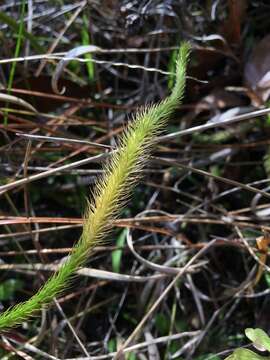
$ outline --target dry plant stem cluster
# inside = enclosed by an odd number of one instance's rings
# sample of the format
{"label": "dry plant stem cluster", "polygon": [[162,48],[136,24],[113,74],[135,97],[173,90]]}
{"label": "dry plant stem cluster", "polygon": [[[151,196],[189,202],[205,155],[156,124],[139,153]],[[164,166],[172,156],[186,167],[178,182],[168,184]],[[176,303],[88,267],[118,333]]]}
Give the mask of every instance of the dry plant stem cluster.
{"label": "dry plant stem cluster", "polygon": [[159,104],[151,106],[137,114],[134,120],[125,132],[120,142],[118,149],[105,167],[105,174],[98,182],[95,188],[93,204],[90,203],[86,212],[82,235],[79,241],[74,247],[67,260],[62,266],[58,272],[51,276],[42,288],[32,297],[28,300],[9,309],[0,315],[0,329],[3,330],[17,325],[21,323],[31,316],[37,313],[43,306],[51,303],[53,299],[67,287],[72,277],[78,268],[85,263],[91,250],[95,246],[103,242],[104,237],[110,226],[112,221],[118,214],[125,201],[126,201],[132,187],[137,180],[138,172],[143,166],[149,155],[155,139],[160,133],[172,113],[179,104],[182,98],[184,90],[186,75],[186,68],[189,52],[189,45],[185,43],[181,47],[178,55],[176,81],[171,95]]}

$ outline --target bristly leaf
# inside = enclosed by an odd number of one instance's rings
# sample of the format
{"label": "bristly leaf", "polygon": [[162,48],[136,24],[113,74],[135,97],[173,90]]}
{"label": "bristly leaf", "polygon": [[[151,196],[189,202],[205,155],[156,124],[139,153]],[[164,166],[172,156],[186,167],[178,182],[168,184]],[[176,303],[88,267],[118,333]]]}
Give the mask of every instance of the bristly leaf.
{"label": "bristly leaf", "polygon": [[94,193],[95,198],[93,203],[89,205],[86,212],[82,235],[79,241],[74,247],[67,260],[58,271],[45,284],[32,298],[6,311],[0,315],[0,329],[10,328],[24,321],[42,308],[42,306],[50,304],[54,298],[62,292],[69,284],[76,271],[81,266],[85,263],[91,250],[98,244],[104,241],[104,237],[106,233],[110,228],[111,222],[119,213],[130,193],[138,178],[138,171],[143,167],[153,145],[156,137],[163,129],[168,119],[176,108],[180,103],[183,96],[186,76],[186,68],[190,47],[186,42],[181,46],[178,57],[176,71],[176,83],[170,96],[159,104],[154,106],[149,107],[136,115],[135,119],[127,129],[122,137],[119,148],[113,153],[109,162],[105,167],[105,173],[97,183]]}

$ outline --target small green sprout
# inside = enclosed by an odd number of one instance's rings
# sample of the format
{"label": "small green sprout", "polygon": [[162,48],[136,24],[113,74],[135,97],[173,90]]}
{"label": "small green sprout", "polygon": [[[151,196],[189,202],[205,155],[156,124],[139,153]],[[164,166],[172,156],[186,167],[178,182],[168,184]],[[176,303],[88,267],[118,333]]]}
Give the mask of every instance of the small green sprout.
{"label": "small green sprout", "polygon": [[[260,351],[269,351],[270,353],[270,337],[261,329],[257,328],[255,329],[251,328],[247,328],[246,330],[245,328],[245,333],[249,340],[251,340],[255,348]],[[224,360],[270,360],[270,356],[263,356],[259,355],[252,351],[248,349],[242,348],[238,348],[229,356]]]}

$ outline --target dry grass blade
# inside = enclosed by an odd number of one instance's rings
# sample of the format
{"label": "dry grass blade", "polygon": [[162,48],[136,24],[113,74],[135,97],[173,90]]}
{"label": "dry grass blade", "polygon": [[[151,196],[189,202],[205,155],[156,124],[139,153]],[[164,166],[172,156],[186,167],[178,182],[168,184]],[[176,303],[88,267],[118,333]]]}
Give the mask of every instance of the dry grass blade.
{"label": "dry grass blade", "polygon": [[193,167],[188,165],[185,165],[179,162],[168,159],[155,157],[154,159],[158,160],[159,162],[168,164],[172,164],[181,168],[192,171],[192,172],[205,176],[212,178],[217,180],[243,189],[256,194],[259,194],[264,197],[270,199],[270,195],[266,192],[248,185],[244,184],[228,178],[226,178],[219,176],[213,174]]}
{"label": "dry grass blade", "polygon": [[158,299],[156,300],[147,313],[142,319],[136,327],[132,333],[124,343],[123,345],[118,351],[114,358],[116,360],[120,360],[122,357],[124,349],[126,349],[132,341],[139,333],[142,329],[142,328],[150,317],[151,317],[162,301],[169,292],[177,282],[194,262],[195,261],[203,255],[216,241],[217,240],[213,240],[210,242],[203,248],[192,257],[183,268],[178,273],[173,280],[166,288],[162,293]]}
{"label": "dry grass blade", "polygon": [[38,113],[38,111],[30,104],[24,100],[21,99],[16,96],[11,95],[2,93],[0,93],[0,101],[6,102],[8,103],[12,103],[23,107],[35,113]]}
{"label": "dry grass blade", "polygon": [[34,181],[50,176],[64,170],[71,169],[93,162],[95,162],[98,160],[103,160],[109,156],[109,152],[105,154],[100,154],[93,157],[81,160],[79,160],[70,164],[65,165],[61,166],[33,175],[17,180],[5,185],[0,186],[0,195],[7,191],[22,185],[27,184]]}
{"label": "dry grass blade", "polygon": [[190,135],[191,134],[200,132],[220,126],[233,124],[234,123],[240,121],[242,121],[266,115],[270,113],[270,108],[266,108],[266,109],[257,110],[246,114],[238,115],[228,119],[218,122],[208,123],[201,125],[200,125],[183,130],[166,135],[160,136],[158,140],[161,141],[165,141],[174,139],[180,136]]}
{"label": "dry grass blade", "polygon": [[75,139],[65,138],[49,136],[37,135],[33,135],[22,133],[17,133],[16,135],[23,138],[31,140],[37,140],[35,141],[43,140],[51,142],[59,142],[80,144],[84,144],[102,148],[107,149],[113,149],[113,147],[109,145],[101,144],[85,140]]}
{"label": "dry grass blade", "polygon": [[61,90],[59,90],[58,85],[58,81],[62,73],[69,62],[71,58],[80,56],[81,55],[94,52],[98,52],[100,50],[99,47],[92,45],[83,45],[73,49],[68,52],[67,53],[65,57],[61,59],[61,60],[58,64],[52,77],[52,81],[51,83],[53,91],[57,94],[63,94],[65,91],[65,87]]}

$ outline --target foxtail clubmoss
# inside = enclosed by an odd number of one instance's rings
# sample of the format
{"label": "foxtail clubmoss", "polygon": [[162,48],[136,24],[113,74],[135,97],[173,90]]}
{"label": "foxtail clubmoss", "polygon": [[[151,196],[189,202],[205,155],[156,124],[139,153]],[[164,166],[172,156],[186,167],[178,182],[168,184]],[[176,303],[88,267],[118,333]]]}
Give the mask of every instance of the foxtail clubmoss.
{"label": "foxtail clubmoss", "polygon": [[121,208],[127,199],[133,186],[136,182],[138,178],[137,173],[143,166],[149,155],[155,139],[157,135],[161,132],[172,113],[180,103],[183,95],[185,83],[187,62],[190,49],[189,44],[185,43],[181,46],[178,56],[176,70],[176,81],[174,87],[170,96],[158,104],[151,106],[140,112],[136,115],[133,122],[129,125],[121,139],[118,149],[114,153],[105,168],[104,176],[97,182],[94,193],[94,199],[93,203],[89,204],[86,213],[81,238],[74,247],[67,260],[56,273],[52,275],[40,290],[28,300],[13,307],[7,310],[0,315],[0,330],[12,327],[21,323],[31,316],[37,313],[42,307],[51,303],[53,299],[63,291],[67,286],[78,268],[85,263],[91,250],[95,246],[103,241],[104,237],[110,226],[112,220],[118,215]]}

